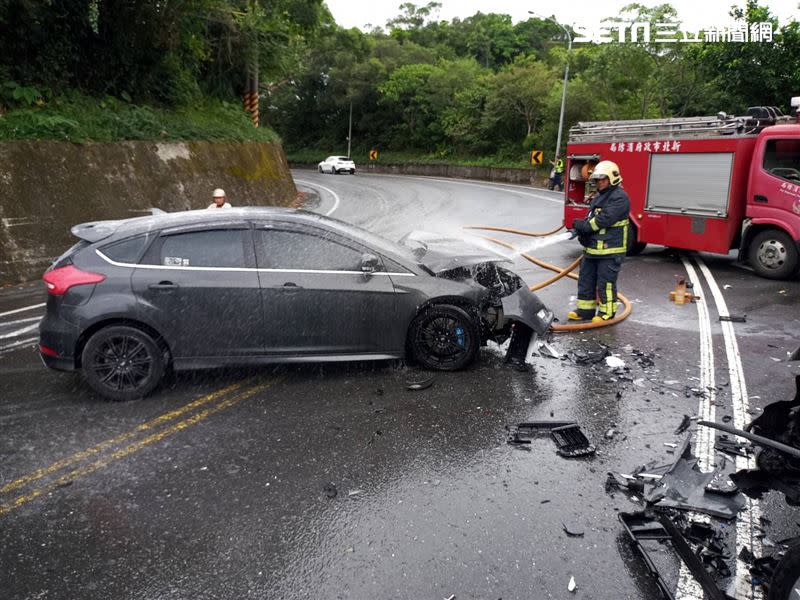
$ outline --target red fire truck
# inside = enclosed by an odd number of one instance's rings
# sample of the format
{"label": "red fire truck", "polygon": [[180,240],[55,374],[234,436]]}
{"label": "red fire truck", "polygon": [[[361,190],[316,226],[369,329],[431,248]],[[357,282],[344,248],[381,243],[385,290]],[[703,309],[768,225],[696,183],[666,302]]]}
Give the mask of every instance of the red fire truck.
{"label": "red fire truck", "polygon": [[569,229],[574,219],[585,217],[593,186],[588,177],[594,164],[600,160],[611,160],[619,165],[625,189],[631,200],[631,229],[629,254],[639,253],[647,243],[683,249],[724,254],[738,248],[740,260],[747,261],[760,276],[777,279],[792,278],[798,271],[800,249],[800,100],[792,98],[792,106],[799,111],[795,118],[784,116],[775,107],[752,107],[746,116],[736,117],[720,113],[713,117],[701,117],[595,122],[582,122],[571,128],[566,153],[565,224]]}

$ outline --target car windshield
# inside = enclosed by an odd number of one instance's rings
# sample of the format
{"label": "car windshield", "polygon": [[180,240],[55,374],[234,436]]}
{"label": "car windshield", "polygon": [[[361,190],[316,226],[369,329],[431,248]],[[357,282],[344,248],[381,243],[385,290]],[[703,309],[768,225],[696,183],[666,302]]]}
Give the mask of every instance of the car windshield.
{"label": "car windshield", "polygon": [[330,217],[326,217],[325,220],[335,222],[339,230],[356,240],[360,240],[367,245],[371,246],[378,250],[388,251],[405,260],[413,264],[419,264],[417,257],[411,249],[398,243],[370,232],[358,226]]}

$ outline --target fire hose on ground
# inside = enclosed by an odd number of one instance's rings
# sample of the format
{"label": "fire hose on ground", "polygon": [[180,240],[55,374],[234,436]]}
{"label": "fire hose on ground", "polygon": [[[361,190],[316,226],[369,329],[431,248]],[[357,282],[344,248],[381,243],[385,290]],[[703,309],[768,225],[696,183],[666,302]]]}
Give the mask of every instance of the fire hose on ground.
{"label": "fire hose on ground", "polygon": [[[556,273],[557,274],[529,287],[533,291],[537,291],[565,277],[577,280],[578,276],[572,272],[582,263],[583,256],[579,257],[569,265],[563,269],[540,260],[526,253],[520,253],[520,256],[538,266]],[[552,325],[552,330],[558,332],[581,331],[599,328],[617,324],[629,316],[632,310],[632,306],[629,300],[622,294],[618,292],[618,298],[624,306],[623,312],[608,320],[600,322],[557,324]],[[500,232],[529,237],[546,237],[554,234],[563,229],[563,225],[550,231],[544,232],[532,232],[510,228],[486,226],[465,226],[464,229]],[[512,244],[488,235],[476,234],[480,237],[514,251],[518,251]]]}

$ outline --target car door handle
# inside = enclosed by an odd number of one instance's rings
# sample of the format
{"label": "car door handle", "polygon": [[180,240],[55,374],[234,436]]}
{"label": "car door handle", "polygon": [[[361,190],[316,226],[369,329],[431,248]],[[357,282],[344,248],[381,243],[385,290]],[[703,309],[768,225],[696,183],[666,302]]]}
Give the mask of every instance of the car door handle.
{"label": "car door handle", "polygon": [[766,196],[762,195],[754,195],[754,201],[757,202],[762,203],[766,203],[768,202],[768,198]]}
{"label": "car door handle", "polygon": [[285,282],[282,287],[286,289],[295,290],[303,289],[295,283],[293,282]]}
{"label": "car door handle", "polygon": [[163,281],[156,284],[150,284],[148,287],[149,290],[168,292],[175,290],[179,287],[178,285],[168,281]]}

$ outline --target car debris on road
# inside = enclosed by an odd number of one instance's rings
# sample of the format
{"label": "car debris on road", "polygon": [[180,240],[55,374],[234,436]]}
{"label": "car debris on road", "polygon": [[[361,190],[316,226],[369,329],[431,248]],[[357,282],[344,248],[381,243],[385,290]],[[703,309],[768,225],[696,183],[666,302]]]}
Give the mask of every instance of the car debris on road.
{"label": "car debris on road", "polygon": [[525,422],[505,427],[508,432],[507,443],[516,445],[532,443],[530,438],[539,433],[549,433],[556,444],[558,455],[568,458],[573,458],[593,455],[597,451],[585,436],[576,422],[572,421],[537,421],[533,422]]}

